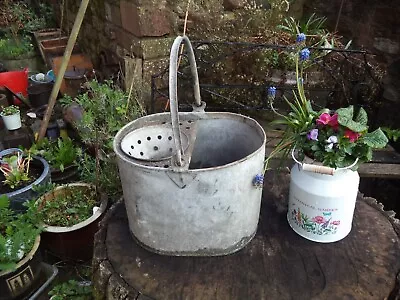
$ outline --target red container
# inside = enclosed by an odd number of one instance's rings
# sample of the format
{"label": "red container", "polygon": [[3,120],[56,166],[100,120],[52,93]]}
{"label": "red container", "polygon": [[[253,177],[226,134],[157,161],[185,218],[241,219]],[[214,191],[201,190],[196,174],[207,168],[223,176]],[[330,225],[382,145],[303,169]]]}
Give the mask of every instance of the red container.
{"label": "red container", "polygon": [[[16,94],[20,93],[25,97],[27,97],[28,77],[28,70],[26,67],[24,70],[20,71],[16,71],[4,72],[0,73],[0,87],[4,86],[11,90],[12,92]],[[15,104],[20,104],[18,99]]]}

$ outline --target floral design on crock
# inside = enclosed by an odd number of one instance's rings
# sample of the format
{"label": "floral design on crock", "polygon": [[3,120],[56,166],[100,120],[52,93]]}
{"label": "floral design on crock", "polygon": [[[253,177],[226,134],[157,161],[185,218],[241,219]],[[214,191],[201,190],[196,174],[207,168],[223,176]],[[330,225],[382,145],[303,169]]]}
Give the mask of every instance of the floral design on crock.
{"label": "floral design on crock", "polygon": [[320,215],[315,216],[311,218],[305,214],[301,212],[299,208],[292,210],[291,216],[295,223],[304,230],[311,234],[321,235],[336,234],[338,228],[340,224],[340,220],[333,220],[332,217],[331,212],[325,212]]}

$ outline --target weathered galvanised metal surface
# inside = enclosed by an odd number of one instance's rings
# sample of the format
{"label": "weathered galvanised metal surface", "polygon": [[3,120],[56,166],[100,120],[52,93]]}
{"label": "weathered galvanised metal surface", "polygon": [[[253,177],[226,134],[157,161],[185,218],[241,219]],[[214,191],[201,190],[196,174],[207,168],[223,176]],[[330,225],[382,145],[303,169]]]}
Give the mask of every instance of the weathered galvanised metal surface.
{"label": "weathered galvanised metal surface", "polygon": [[[130,230],[141,245],[150,250],[161,254],[203,256],[225,255],[240,250],[252,239],[256,232],[259,216],[262,190],[253,186],[252,181],[255,175],[262,172],[265,152],[265,134],[262,128],[255,120],[238,114],[217,112],[209,113],[204,112],[204,104],[200,100],[196,66],[189,40],[185,37],[177,37],[171,51],[170,85],[171,113],[163,113],[146,116],[129,123],[118,132],[114,141],[114,150],[118,158],[118,163],[128,217]],[[194,112],[178,112],[176,97],[176,69],[179,46],[183,40],[186,44],[192,68],[192,74],[194,79],[195,99]]]}

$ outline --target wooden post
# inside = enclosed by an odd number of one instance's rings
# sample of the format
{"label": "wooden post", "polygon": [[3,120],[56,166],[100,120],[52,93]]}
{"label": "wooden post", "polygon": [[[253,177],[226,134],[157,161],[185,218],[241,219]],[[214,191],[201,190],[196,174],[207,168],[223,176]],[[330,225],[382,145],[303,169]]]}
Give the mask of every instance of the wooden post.
{"label": "wooden post", "polygon": [[89,3],[89,0],[82,0],[71,32],[64,54],[61,66],[51,93],[47,109],[45,114],[39,131],[38,140],[41,140],[45,135],[52,112],[57,98],[64,75],[70,59],[73,48],[75,43],[83,20],[87,7]]}

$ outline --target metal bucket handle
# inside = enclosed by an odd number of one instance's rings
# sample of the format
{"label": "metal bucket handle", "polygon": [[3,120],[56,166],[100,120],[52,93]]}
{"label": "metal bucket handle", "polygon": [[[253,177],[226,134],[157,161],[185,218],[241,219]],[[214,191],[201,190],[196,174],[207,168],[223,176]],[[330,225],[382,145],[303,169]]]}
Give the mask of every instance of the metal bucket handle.
{"label": "metal bucket handle", "polygon": [[304,171],[312,172],[322,174],[333,175],[337,171],[350,169],[357,164],[357,163],[359,159],[357,157],[356,159],[352,164],[346,167],[341,168],[337,168],[337,169],[329,167],[316,165],[311,164],[303,163],[298,160],[297,159],[294,154],[295,150],[295,148],[293,148],[292,153],[292,157],[295,162],[300,166],[301,166]]}
{"label": "metal bucket handle", "polygon": [[179,166],[183,166],[182,157],[184,154],[184,150],[182,146],[182,142],[179,127],[178,105],[177,94],[177,75],[179,52],[180,46],[183,41],[188,49],[188,56],[193,80],[193,84],[195,101],[195,105],[200,108],[203,107],[203,108],[198,111],[204,111],[204,107],[201,101],[199,83],[197,69],[197,65],[195,59],[194,52],[192,46],[188,37],[184,35],[185,36],[178,36],[175,40],[171,48],[170,56],[169,75],[169,88],[170,110],[172,125],[173,136],[175,144],[176,152],[177,163]]}

